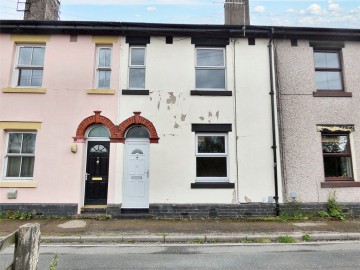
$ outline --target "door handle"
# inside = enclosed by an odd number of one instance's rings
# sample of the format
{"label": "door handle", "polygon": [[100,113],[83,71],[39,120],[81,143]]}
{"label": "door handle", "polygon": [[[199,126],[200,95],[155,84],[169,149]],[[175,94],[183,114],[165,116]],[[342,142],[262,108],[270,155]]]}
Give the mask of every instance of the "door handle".
{"label": "door handle", "polygon": [[147,178],[149,178],[149,170],[147,170],[146,175],[147,173]]}

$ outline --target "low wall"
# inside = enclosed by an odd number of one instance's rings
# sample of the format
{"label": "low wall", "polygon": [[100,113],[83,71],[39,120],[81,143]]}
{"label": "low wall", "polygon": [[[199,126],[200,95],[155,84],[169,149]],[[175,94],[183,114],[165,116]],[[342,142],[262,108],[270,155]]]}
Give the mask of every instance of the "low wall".
{"label": "low wall", "polygon": [[69,216],[77,214],[78,204],[0,204],[0,213],[5,217],[7,210],[12,212],[16,211],[20,211],[21,213],[28,212],[32,214],[32,216],[42,217],[61,216]]}
{"label": "low wall", "polygon": [[[270,217],[275,216],[275,204],[267,203],[246,203],[242,204],[151,204],[148,210],[144,211],[152,218],[233,218]],[[0,212],[4,217],[7,211],[20,211],[21,213],[28,212],[35,216],[41,217],[62,216],[72,216],[77,214],[78,204],[0,204]],[[320,211],[326,211],[327,203],[285,203],[280,205],[281,213],[291,215],[298,213],[306,213],[310,214]],[[360,216],[360,203],[340,203],[343,207],[344,212],[354,216]],[[107,213],[113,218],[119,218],[125,215],[121,211],[121,204],[112,204],[107,207]]]}

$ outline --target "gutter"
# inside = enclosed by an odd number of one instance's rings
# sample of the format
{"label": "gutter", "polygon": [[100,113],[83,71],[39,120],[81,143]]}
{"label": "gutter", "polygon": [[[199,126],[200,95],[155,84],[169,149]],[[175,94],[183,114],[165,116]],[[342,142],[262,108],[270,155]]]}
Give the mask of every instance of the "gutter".
{"label": "gutter", "polygon": [[271,103],[272,125],[272,147],[271,147],[273,151],[273,166],[274,180],[275,196],[273,197],[275,201],[275,215],[277,216],[281,215],[280,214],[279,195],[278,180],[278,172],[277,155],[277,151],[276,128],[276,121],[275,117],[276,113],[275,103],[274,80],[273,75],[274,77],[273,62],[273,57],[272,44],[274,32],[274,28],[271,28],[270,37],[268,45],[269,60],[270,72],[270,89]]}

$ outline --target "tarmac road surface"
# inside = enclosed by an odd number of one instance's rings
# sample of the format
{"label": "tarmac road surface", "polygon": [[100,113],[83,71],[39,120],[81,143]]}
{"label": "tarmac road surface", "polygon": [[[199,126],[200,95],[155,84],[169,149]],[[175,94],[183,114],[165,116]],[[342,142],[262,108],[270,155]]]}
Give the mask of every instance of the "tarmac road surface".
{"label": "tarmac road surface", "polygon": [[[58,265],[56,270],[85,269],[89,270],[112,269],[278,269],[328,269],[339,269],[343,270],[352,269],[360,269],[360,242],[356,241],[346,242],[325,242],[293,244],[217,244],[203,245],[176,244],[168,245],[160,244],[124,245],[76,246],[42,245],[39,265],[39,270],[49,269],[49,265],[55,254],[58,254]],[[0,255],[0,262],[10,258],[11,254],[7,252]]]}

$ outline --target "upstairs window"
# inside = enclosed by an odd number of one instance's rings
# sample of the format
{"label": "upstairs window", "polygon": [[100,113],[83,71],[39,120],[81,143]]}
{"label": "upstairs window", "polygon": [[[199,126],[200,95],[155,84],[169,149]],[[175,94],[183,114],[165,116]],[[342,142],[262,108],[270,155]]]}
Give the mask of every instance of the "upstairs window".
{"label": "upstairs window", "polygon": [[221,48],[196,48],[196,65],[195,69],[196,85],[196,90],[225,90],[226,86],[225,69],[225,49]]}
{"label": "upstairs window", "polygon": [[146,67],[145,56],[146,52],[145,47],[130,47],[129,71],[129,89],[145,89],[145,75]]}
{"label": "upstairs window", "polygon": [[44,64],[45,46],[33,45],[19,45],[17,48],[17,59],[15,68],[15,72],[16,76],[15,75],[16,83],[15,81],[16,86],[23,87],[40,87],[42,84]]}
{"label": "upstairs window", "polygon": [[28,132],[24,133],[18,132],[8,132],[8,138],[7,149],[5,159],[5,178],[32,178],[33,176],[34,165],[35,157],[35,146],[36,134]]}
{"label": "upstairs window", "polygon": [[353,180],[352,161],[350,145],[349,136],[348,134],[335,134],[331,133],[329,134],[325,133],[327,134],[322,134],[322,145],[324,166],[325,180],[329,181],[334,180],[334,181],[345,180]]}
{"label": "upstairs window", "polygon": [[336,50],[315,50],[314,53],[315,70],[316,80],[316,86],[318,91],[328,90],[329,91],[344,91],[342,76],[342,72],[340,56],[340,51]]}
{"label": "upstairs window", "polygon": [[97,66],[96,70],[97,76],[97,83],[96,87],[99,88],[110,88],[111,72],[111,47],[98,47],[97,54]]}

